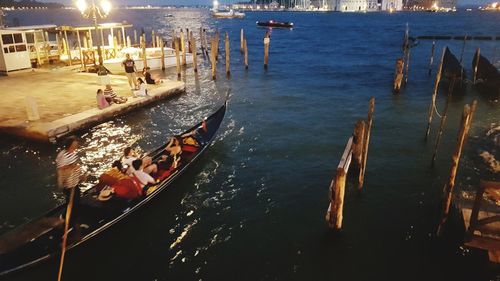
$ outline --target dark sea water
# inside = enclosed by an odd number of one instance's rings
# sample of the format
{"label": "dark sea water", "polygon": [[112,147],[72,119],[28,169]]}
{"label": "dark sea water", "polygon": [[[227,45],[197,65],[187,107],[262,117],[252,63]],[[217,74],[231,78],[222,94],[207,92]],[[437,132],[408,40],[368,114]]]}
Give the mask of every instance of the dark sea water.
{"label": "dark sea water", "polygon": [[[461,247],[462,230],[458,219],[452,219],[446,239],[435,237],[441,192],[448,175],[463,105],[478,98],[478,107],[457,178],[457,196],[470,196],[481,178],[493,178],[476,154],[482,149],[492,148],[484,134],[493,123],[500,123],[500,104],[483,99],[471,88],[465,96],[452,99],[448,120],[435,168],[429,168],[438,124],[434,123],[429,142],[423,142],[434,77],[426,75],[432,41],[422,41],[412,50],[409,83],[399,96],[390,92],[395,61],[401,54],[402,35],[408,22],[412,35],[500,35],[500,13],[332,13],[249,13],[243,20],[213,20],[205,10],[178,10],[114,10],[108,21],[127,21],[150,34],[151,27],[169,39],[174,28],[189,27],[198,36],[199,25],[229,33],[231,40],[231,79],[226,79],[221,60],[217,82],[211,80],[208,62],[204,59],[197,77],[189,67],[183,76],[188,93],[130,113],[81,133],[83,160],[91,172],[99,174],[130,143],[146,152],[164,142],[166,136],[183,131],[221,105],[226,91],[232,92],[228,112],[216,140],[201,159],[168,190],[115,226],[66,255],[64,280],[500,280],[499,267],[489,263],[486,252]],[[0,144],[0,234],[37,216],[64,201],[55,186],[55,168],[53,162],[59,145],[39,145],[2,137]],[[371,96],[377,98],[364,189],[358,194],[354,179],[349,180],[346,190],[343,230],[337,233],[328,230],[324,217],[328,204],[328,186],[356,120],[366,117],[368,101]],[[21,25],[42,24],[89,24],[75,10],[8,12],[7,21],[19,20]],[[262,39],[266,29],[255,28],[255,21],[269,19],[294,21],[296,29],[272,31],[269,69],[264,72]],[[50,261],[18,273],[6,276],[5,280],[56,280],[58,261]],[[470,77],[472,56],[477,46],[491,60],[500,61],[500,41],[467,41],[463,61]],[[245,71],[239,49],[239,28],[244,28],[248,40],[250,69]],[[447,44],[459,58],[462,41],[437,41],[436,62],[442,48]],[[175,79],[175,70],[170,69],[160,75]],[[439,94],[438,105],[442,111],[445,95]],[[170,12],[174,17],[163,17]]]}

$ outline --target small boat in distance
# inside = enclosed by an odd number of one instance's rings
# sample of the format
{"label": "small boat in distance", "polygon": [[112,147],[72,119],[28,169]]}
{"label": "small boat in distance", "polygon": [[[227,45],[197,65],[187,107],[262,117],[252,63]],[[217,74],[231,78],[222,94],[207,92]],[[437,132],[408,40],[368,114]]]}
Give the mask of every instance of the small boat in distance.
{"label": "small boat in distance", "polygon": [[164,17],[174,17],[173,14],[165,14]]}
{"label": "small boat in distance", "polygon": [[290,28],[290,29],[294,27],[294,24],[290,22],[282,22],[271,20],[269,21],[258,21],[256,22],[257,26],[265,27],[280,28]]}
{"label": "small boat in distance", "polygon": [[216,9],[218,10],[212,10],[212,16],[215,18],[224,18],[228,19],[233,18],[243,18],[245,17],[245,13],[234,11],[233,9],[227,10],[220,10]]}

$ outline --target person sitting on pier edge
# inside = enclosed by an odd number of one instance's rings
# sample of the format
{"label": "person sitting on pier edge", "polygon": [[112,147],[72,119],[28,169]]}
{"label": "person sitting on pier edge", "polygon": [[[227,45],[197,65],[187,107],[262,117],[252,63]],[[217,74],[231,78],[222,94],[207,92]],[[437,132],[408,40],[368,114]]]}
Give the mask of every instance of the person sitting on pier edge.
{"label": "person sitting on pier edge", "polygon": [[153,79],[151,74],[150,71],[150,67],[145,67],[143,70],[143,76],[144,74],[146,84],[159,84],[163,82],[161,79]]}
{"label": "person sitting on pier edge", "polygon": [[144,97],[148,96],[147,88],[145,83],[144,82],[141,78],[137,78],[138,85],[138,90],[136,91],[134,91],[134,97]]}
{"label": "person sitting on pier edge", "polygon": [[103,92],[106,99],[110,104],[112,103],[121,104],[126,102],[127,100],[127,98],[118,96],[117,95],[112,88],[110,84],[107,84]]}
{"label": "person sitting on pier edge", "polygon": [[104,95],[102,90],[98,88],[96,96],[97,105],[99,109],[103,109],[110,106],[110,105],[106,99]]}
{"label": "person sitting on pier edge", "polygon": [[124,66],[129,85],[131,89],[131,90],[135,90],[138,86],[136,80],[136,76],[135,72],[137,72],[137,71],[134,60],[130,58],[130,54],[126,53],[126,58],[122,63],[123,67]]}
{"label": "person sitting on pier edge", "polygon": [[141,159],[137,159],[132,162],[132,165],[135,171],[134,170],[133,175],[139,181],[141,188],[143,188],[148,184],[155,184],[156,180],[143,170],[145,165]]}

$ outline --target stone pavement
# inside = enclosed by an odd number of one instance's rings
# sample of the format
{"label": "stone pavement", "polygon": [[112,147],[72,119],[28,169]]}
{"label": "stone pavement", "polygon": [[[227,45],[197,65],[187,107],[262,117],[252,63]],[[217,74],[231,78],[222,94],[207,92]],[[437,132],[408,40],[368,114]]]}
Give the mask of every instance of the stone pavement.
{"label": "stone pavement", "polygon": [[[148,94],[152,97],[133,98],[127,80],[125,76],[111,75],[111,83],[117,95],[127,97],[128,101],[124,104],[114,104],[102,110],[98,109],[96,103],[96,90],[101,87],[98,82],[97,75],[92,73],[79,73],[69,68],[50,70],[39,70],[21,73],[10,74],[4,77],[0,77],[0,87],[2,94],[2,101],[0,105],[0,132],[40,141],[51,141],[80,129],[91,126],[159,99],[184,91],[185,87],[184,82],[172,81],[166,81],[159,85],[148,85]],[[32,97],[37,103],[40,119],[36,121],[28,121],[26,97]]]}

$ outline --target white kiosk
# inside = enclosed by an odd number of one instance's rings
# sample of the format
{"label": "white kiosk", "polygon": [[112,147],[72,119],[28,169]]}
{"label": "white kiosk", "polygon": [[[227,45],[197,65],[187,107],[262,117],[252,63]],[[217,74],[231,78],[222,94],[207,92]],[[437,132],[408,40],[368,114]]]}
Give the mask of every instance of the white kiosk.
{"label": "white kiosk", "polygon": [[9,73],[9,72],[27,69],[31,69],[31,64],[29,51],[27,47],[26,36],[23,31],[8,30],[4,29],[0,29],[0,73],[5,74]]}

